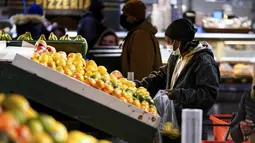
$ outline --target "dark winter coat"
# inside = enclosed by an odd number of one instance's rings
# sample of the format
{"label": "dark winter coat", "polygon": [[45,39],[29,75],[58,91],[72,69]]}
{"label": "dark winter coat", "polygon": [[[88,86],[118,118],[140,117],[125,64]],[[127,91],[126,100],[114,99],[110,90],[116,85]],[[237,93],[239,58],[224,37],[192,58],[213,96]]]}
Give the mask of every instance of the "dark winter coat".
{"label": "dark winter coat", "polygon": [[[187,64],[181,72],[174,85],[172,91],[170,99],[174,100],[176,114],[179,125],[181,125],[181,121],[182,109],[187,108],[194,108],[203,110],[204,120],[208,118],[206,118],[207,113],[213,105],[217,99],[220,77],[219,69],[209,45],[205,42],[201,42],[198,47],[194,48],[195,52],[193,51],[193,55]],[[161,67],[159,71],[155,71],[151,73],[148,77],[145,77],[142,81],[136,82],[138,86],[143,86],[148,89],[153,97],[160,89],[169,89],[174,69],[177,61],[180,56],[179,55],[171,54],[171,55],[166,66]],[[204,128],[203,132],[204,140],[207,136],[205,129]]]}
{"label": "dark winter coat", "polygon": [[245,119],[253,121],[254,124],[255,122],[255,100],[251,98],[251,97],[248,93],[244,94],[239,104],[238,110],[231,124],[230,131],[231,136],[235,143],[240,143],[244,141],[244,137],[242,132],[241,131],[239,124],[242,121],[247,120]]}
{"label": "dark winter coat", "polygon": [[78,35],[81,35],[87,40],[89,49],[93,48],[97,41],[101,35],[107,28],[98,20],[94,17],[92,13],[88,12],[82,17],[82,18],[79,23],[78,28]]}
{"label": "dark winter coat", "polygon": [[29,15],[19,14],[11,17],[11,22],[16,25],[16,28],[17,36],[19,36],[25,33],[26,32],[30,32],[34,40],[38,39],[41,35],[42,34],[43,34],[47,37],[48,37],[50,33],[44,25],[43,22],[43,17],[39,15]]}

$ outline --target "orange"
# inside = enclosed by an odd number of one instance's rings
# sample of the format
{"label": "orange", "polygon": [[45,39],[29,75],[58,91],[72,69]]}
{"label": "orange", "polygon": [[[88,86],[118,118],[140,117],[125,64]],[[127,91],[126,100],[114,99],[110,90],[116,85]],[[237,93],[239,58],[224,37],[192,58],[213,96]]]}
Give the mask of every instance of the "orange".
{"label": "orange", "polygon": [[134,102],[133,98],[131,97],[126,97],[127,102],[131,104]]}
{"label": "orange", "polygon": [[9,112],[5,112],[1,114],[0,117],[0,130],[7,130],[16,128],[18,126],[18,122],[13,115]]}
{"label": "orange", "polygon": [[148,102],[144,100],[143,102],[142,100],[141,106],[144,106],[149,108],[149,103]]}
{"label": "orange", "polygon": [[103,90],[105,92],[109,94],[111,94],[113,92],[114,88],[108,84],[105,84],[105,86]]}
{"label": "orange", "polygon": [[74,78],[80,81],[84,81],[84,76],[83,75],[79,73],[75,73],[73,76],[73,78]]}
{"label": "orange", "polygon": [[88,85],[90,85],[89,78],[85,78],[87,79],[84,79],[84,83]]}
{"label": "orange", "polygon": [[116,70],[114,70],[114,71],[110,73],[113,75],[114,75],[119,79],[123,78],[123,76],[120,71]]}
{"label": "orange", "polygon": [[96,83],[95,87],[98,89],[102,90],[103,88],[104,90],[105,84],[102,80],[97,80]]}
{"label": "orange", "polygon": [[18,135],[20,139],[25,140],[25,141],[30,139],[31,137],[31,135],[29,127],[25,125],[23,125],[19,126],[16,130]]}
{"label": "orange", "polygon": [[96,80],[92,78],[90,78],[88,79],[89,85],[90,85],[94,87],[95,87],[96,83]]}
{"label": "orange", "polygon": [[152,107],[149,109],[149,112],[156,114],[157,114],[157,109]]}
{"label": "orange", "polygon": [[108,74],[107,73],[107,69],[103,66],[98,66],[98,68],[97,68],[99,73],[102,75]]}
{"label": "orange", "polygon": [[67,76],[72,76],[73,74],[73,73],[70,69],[66,68],[65,70],[64,68],[64,74],[69,75]]}
{"label": "orange", "polygon": [[149,107],[145,106],[142,105],[141,108],[142,109],[147,112],[149,112]]}
{"label": "orange", "polygon": [[140,108],[141,106],[141,104],[139,100],[137,99],[135,99],[132,104],[135,106]]}
{"label": "orange", "polygon": [[125,97],[120,97],[121,100],[127,103],[127,101]]}
{"label": "orange", "polygon": [[47,65],[48,67],[53,69],[56,70],[56,65],[54,61],[52,62],[48,62]]}
{"label": "orange", "polygon": [[117,88],[116,87],[112,93],[112,95],[118,98],[122,97],[121,94],[121,90]]}
{"label": "orange", "polygon": [[67,59],[74,58],[75,58],[75,55],[77,54],[73,53],[69,53],[67,57],[69,58]]}

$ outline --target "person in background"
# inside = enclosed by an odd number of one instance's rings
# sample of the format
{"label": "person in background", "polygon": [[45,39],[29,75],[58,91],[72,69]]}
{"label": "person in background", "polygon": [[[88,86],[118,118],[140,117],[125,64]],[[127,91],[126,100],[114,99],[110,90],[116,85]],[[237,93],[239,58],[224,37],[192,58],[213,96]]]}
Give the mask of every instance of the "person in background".
{"label": "person in background", "polygon": [[66,29],[65,27],[61,26],[56,26],[54,27],[53,27],[52,31],[50,32],[52,32],[59,38],[65,35],[67,30]]}
{"label": "person in background", "polygon": [[117,36],[114,31],[108,30],[104,32],[99,39],[98,44],[100,46],[117,46],[119,45],[119,41]]}
{"label": "person in background", "polygon": [[16,27],[17,37],[25,33],[26,32],[30,32],[32,36],[33,39],[37,39],[39,38],[41,34],[43,34],[47,37],[48,37],[50,33],[44,25],[43,20],[43,10],[41,6],[34,4],[32,4],[29,8],[27,14],[19,14],[15,15],[10,18],[11,23],[16,25]]}
{"label": "person in background", "polygon": [[[233,121],[231,122],[230,131],[231,136],[235,143],[243,143],[241,142],[246,141],[252,136],[253,136],[253,140],[254,142],[254,137],[255,125],[254,127],[255,119],[255,97],[254,92],[255,88],[254,84],[255,80],[254,79],[253,82],[253,88],[251,92],[251,94],[247,93],[244,94],[239,104],[238,110],[235,115]],[[254,143],[252,142],[251,142],[249,143]],[[254,78],[255,79],[255,75]]]}
{"label": "person in background", "polygon": [[106,28],[103,23],[104,17],[103,13],[104,5],[102,1],[100,0],[95,0],[91,1],[91,4],[88,9],[88,12],[85,13],[79,23],[78,28],[78,35],[80,35],[84,37],[87,40],[89,49],[94,47],[94,46],[98,40],[98,39],[102,33],[106,30]]}
{"label": "person in background", "polygon": [[[174,52],[170,56],[167,65],[162,66],[159,71],[155,71],[140,81],[135,81],[137,87],[143,86],[143,87],[147,88],[153,98],[159,90],[166,89],[166,92],[169,99],[174,101],[176,116],[179,126],[181,123],[182,109],[188,108],[203,109],[203,120],[208,120],[207,113],[211,108],[217,99],[219,86],[220,76],[219,68],[214,58],[211,46],[207,42],[203,42],[195,41],[194,37],[197,30],[194,28],[193,24],[189,22],[189,20],[181,18],[175,21],[170,24],[167,28],[165,35],[165,39],[167,44],[172,47]],[[170,142],[173,143],[181,143],[181,137],[175,140],[171,140],[167,137],[163,137],[163,142],[166,143]],[[205,127],[203,127],[202,136],[202,140],[207,140],[207,131]]]}
{"label": "person in background", "polygon": [[157,33],[157,29],[145,18],[146,12],[146,7],[144,3],[138,0],[136,1],[130,1],[125,4],[122,10],[123,13],[120,17],[120,25],[128,31],[128,33],[124,40],[122,48],[121,62],[123,75],[126,76],[128,72],[134,72],[134,78],[140,80],[154,70],[158,70],[162,63],[160,50],[158,41],[155,35]]}

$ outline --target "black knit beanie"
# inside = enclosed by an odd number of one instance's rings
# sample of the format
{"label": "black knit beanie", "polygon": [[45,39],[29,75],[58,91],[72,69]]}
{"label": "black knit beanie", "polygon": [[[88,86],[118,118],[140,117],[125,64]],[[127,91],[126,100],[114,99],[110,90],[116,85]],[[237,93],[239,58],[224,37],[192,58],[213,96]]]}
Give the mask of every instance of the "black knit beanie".
{"label": "black knit beanie", "polygon": [[185,41],[192,41],[194,38],[195,34],[197,31],[197,30],[190,21],[184,18],[182,18],[177,20],[176,20],[171,23],[167,28],[165,33],[165,37],[166,36],[172,39],[172,40]]}

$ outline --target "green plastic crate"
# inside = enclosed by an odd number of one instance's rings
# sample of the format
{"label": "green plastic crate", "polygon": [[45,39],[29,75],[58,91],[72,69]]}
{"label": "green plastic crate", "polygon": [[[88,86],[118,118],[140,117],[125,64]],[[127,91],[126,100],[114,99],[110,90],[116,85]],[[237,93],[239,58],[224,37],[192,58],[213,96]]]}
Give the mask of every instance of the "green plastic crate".
{"label": "green plastic crate", "polygon": [[[54,48],[58,51],[63,51],[67,53],[67,54],[72,53],[81,53],[85,59],[88,49],[87,43],[82,41],[46,41],[47,44],[51,46],[56,47]],[[7,41],[7,46],[20,46],[22,45],[22,41],[13,40],[11,41]],[[32,44],[34,44],[38,41],[25,41]]]}

